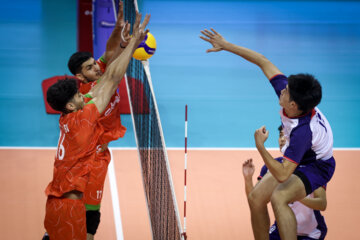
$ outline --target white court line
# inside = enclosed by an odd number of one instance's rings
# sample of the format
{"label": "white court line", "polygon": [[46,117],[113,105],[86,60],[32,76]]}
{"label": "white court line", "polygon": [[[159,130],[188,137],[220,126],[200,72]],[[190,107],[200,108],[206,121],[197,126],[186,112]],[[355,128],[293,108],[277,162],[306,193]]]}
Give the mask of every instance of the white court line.
{"label": "white court line", "polygon": [[122,226],[120,210],[118,194],[118,191],[116,179],[114,164],[114,161],[111,148],[110,150],[109,148],[111,159],[108,168],[108,174],[110,186],[111,194],[113,209],[114,219],[116,231],[116,239],[118,240],[122,240],[124,239]]}

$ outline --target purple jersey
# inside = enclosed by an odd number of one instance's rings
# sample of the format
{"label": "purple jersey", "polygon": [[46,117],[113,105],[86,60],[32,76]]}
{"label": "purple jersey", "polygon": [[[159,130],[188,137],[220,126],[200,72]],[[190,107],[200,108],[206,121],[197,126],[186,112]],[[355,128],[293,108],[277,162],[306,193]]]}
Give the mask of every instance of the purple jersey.
{"label": "purple jersey", "polygon": [[[331,158],[333,154],[332,150],[333,144],[333,136],[331,128],[325,116],[321,113],[319,109],[315,107],[313,110],[306,114],[295,118],[291,118],[287,116],[283,108],[280,110],[280,114],[284,132],[284,135],[286,139],[286,143],[282,150],[284,157],[288,160],[301,165],[316,161],[317,160],[327,160]],[[270,79],[270,81],[278,97],[280,96],[282,90],[287,86],[288,80],[286,76],[279,74]]]}

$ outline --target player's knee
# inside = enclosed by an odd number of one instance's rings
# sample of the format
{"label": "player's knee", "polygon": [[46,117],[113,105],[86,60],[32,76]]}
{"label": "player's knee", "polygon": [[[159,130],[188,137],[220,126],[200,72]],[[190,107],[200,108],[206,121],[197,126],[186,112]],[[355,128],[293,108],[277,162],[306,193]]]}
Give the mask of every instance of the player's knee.
{"label": "player's knee", "polygon": [[270,200],[273,208],[277,208],[284,205],[287,205],[288,203],[287,195],[285,191],[277,190],[275,190],[272,195]]}
{"label": "player's knee", "polygon": [[89,210],[87,211],[86,212],[86,219],[87,233],[90,234],[95,235],[96,232],[98,228],[100,221],[100,215],[101,215],[99,211],[98,210],[92,211],[94,210]]}
{"label": "player's knee", "polygon": [[265,206],[266,206],[267,202],[263,195],[259,194],[258,191],[252,191],[248,196],[248,200],[250,208],[255,209],[261,208]]}

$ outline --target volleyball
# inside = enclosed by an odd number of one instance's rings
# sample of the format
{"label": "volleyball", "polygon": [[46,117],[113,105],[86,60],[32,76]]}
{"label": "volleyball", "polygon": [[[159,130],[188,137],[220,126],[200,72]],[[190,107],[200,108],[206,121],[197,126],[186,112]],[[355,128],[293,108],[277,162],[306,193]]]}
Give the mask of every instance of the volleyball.
{"label": "volleyball", "polygon": [[141,61],[149,59],[155,52],[156,48],[156,41],[154,37],[151,33],[148,32],[144,39],[140,44],[135,51],[133,55],[134,58]]}

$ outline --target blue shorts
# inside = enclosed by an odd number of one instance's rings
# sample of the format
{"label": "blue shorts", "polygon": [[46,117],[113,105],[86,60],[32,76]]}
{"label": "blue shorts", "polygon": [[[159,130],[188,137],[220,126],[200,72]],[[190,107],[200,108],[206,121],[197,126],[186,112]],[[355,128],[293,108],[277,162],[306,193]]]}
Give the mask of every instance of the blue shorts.
{"label": "blue shorts", "polygon": [[335,169],[335,160],[332,156],[329,160],[317,160],[313,162],[303,165],[298,165],[293,174],[297,176],[301,179],[304,184],[306,191],[306,195],[311,193],[318,188],[322,186],[326,186],[332,177],[334,173]]}
{"label": "blue shorts", "polygon": [[[274,224],[270,227],[269,236],[269,240],[281,240],[276,223]],[[297,236],[297,240],[317,240],[317,239],[311,238],[307,236]],[[320,240],[321,240],[321,238],[319,239]]]}

